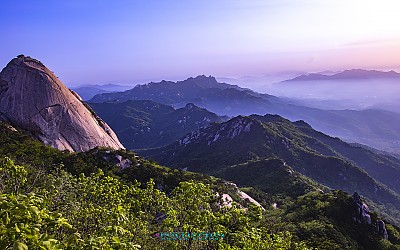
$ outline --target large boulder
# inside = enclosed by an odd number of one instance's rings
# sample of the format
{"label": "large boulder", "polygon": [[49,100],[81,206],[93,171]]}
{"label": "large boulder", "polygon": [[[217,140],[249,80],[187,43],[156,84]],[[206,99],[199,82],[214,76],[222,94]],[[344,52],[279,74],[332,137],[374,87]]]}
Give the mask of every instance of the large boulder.
{"label": "large boulder", "polygon": [[47,68],[39,61],[32,58],[21,55],[9,62],[5,68],[0,72],[0,119],[4,120],[12,124],[28,131],[46,144],[59,149],[80,152],[85,151],[98,146],[108,147],[116,149],[123,148],[116,135],[107,124],[103,121],[81,100],[77,94],[72,92]]}

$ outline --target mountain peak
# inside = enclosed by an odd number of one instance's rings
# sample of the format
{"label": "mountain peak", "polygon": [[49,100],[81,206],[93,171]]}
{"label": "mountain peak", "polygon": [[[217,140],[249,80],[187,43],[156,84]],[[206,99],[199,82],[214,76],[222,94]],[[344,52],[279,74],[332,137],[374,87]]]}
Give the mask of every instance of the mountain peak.
{"label": "mountain peak", "polygon": [[16,58],[12,59],[0,73],[0,117],[14,125],[29,131],[36,137],[46,144],[61,150],[78,151],[85,151],[98,146],[110,147],[115,149],[123,147],[114,133],[105,122],[100,119],[84,102],[82,102],[77,94],[72,92],[41,62],[28,56],[20,55]]}
{"label": "mountain peak", "polygon": [[243,135],[248,134],[252,131],[255,126],[260,126],[261,123],[257,120],[247,116],[243,116],[239,115],[226,122],[219,124],[215,123],[209,126],[193,132],[188,134],[177,143],[184,146],[193,143],[206,143],[207,145],[211,145],[221,140],[226,141],[230,141],[236,138],[242,137]]}
{"label": "mountain peak", "polygon": [[400,78],[400,74],[393,70],[385,72],[385,71],[372,70],[358,69],[351,69],[349,70],[345,70],[339,73],[333,74],[334,75],[329,75],[314,73],[309,74],[301,75],[292,79],[284,81],[282,82],[303,81],[307,81],[330,80],[354,80],[377,79],[396,79]]}
{"label": "mountain peak", "polygon": [[199,80],[210,80],[217,81],[216,78],[210,75],[211,76],[207,76],[203,74],[201,75],[197,75],[199,76],[194,77],[194,79]]}
{"label": "mountain peak", "polygon": [[240,95],[246,95],[251,98],[258,94],[251,92],[247,89],[244,89],[234,85],[218,82],[216,78],[212,76],[199,75],[197,76],[188,78],[184,80],[175,82],[171,81],[152,82],[150,83],[137,85],[133,88],[123,92],[96,94],[89,102],[95,102],[97,103],[113,101],[122,102],[126,101],[130,99],[135,100],[148,100],[150,99],[168,105],[180,106],[184,103],[192,102],[201,106],[201,101],[207,98],[212,98],[225,99],[225,101],[229,101],[233,98],[226,94],[230,93],[222,93],[225,89],[229,92],[230,88],[234,90],[234,95],[241,91],[244,92]]}
{"label": "mountain peak", "polygon": [[26,56],[22,54],[20,55],[10,61],[7,66],[18,66],[30,68],[36,70],[38,70],[49,75],[53,73],[49,70],[46,67],[42,62],[29,56]]}
{"label": "mountain peak", "polygon": [[360,79],[369,78],[392,78],[400,77],[400,74],[392,70],[387,72],[375,70],[354,69],[353,69],[349,70],[346,70],[340,73],[336,74],[336,76],[339,76],[343,78],[362,78]]}
{"label": "mountain peak", "polygon": [[313,129],[312,126],[307,123],[303,120],[299,120],[292,123],[297,127],[299,127]]}
{"label": "mountain peak", "polygon": [[212,76],[199,75],[195,77],[191,77],[183,81],[180,82],[182,83],[191,84],[195,84],[206,88],[215,87],[220,84],[216,79],[216,78]]}
{"label": "mountain peak", "polygon": [[197,107],[197,106],[192,103],[187,103],[184,108],[187,110],[191,110]]}

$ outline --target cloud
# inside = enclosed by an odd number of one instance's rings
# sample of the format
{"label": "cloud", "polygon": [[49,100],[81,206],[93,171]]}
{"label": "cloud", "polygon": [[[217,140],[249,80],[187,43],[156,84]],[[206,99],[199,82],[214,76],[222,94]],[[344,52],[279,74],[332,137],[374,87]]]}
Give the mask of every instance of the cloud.
{"label": "cloud", "polygon": [[380,46],[390,44],[400,44],[400,38],[386,38],[388,39],[383,39],[367,40],[359,41],[348,43],[343,44],[338,47],[341,47],[347,48],[356,47],[363,47]]}

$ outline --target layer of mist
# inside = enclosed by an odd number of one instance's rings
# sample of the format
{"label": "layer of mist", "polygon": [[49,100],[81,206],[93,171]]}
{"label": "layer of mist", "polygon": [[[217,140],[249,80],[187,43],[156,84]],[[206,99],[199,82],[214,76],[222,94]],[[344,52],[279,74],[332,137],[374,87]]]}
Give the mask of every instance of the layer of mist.
{"label": "layer of mist", "polygon": [[363,80],[337,80],[331,81],[327,80],[319,81],[293,81],[274,83],[266,83],[264,86],[256,88],[259,92],[270,94],[290,100],[297,104],[316,108],[337,110],[348,109],[360,110],[365,109],[384,109],[399,113],[400,111],[400,80],[396,79],[367,79]]}

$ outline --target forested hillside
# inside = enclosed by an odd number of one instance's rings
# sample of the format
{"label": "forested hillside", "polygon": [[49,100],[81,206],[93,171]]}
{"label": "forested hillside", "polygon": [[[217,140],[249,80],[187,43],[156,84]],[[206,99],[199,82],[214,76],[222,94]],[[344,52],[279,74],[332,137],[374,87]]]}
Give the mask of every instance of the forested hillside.
{"label": "forested hillside", "polygon": [[[309,182],[309,192],[291,197],[277,191],[269,193],[250,187],[241,189],[263,204],[265,210],[240,198],[236,186],[217,178],[181,170],[169,169],[147,161],[131,152],[123,150],[95,149],[85,153],[71,153],[50,148],[31,138],[26,132],[2,122],[0,137],[0,175],[1,193],[0,248],[5,249],[54,249],[67,248],[108,249],[221,249],[308,249],[314,247],[325,249],[356,249],[361,247],[367,249],[396,249],[396,244],[400,244],[399,228],[386,223],[389,240],[379,236],[375,228],[378,218],[371,212],[372,224],[354,223],[354,206],[351,196],[341,191],[318,191],[318,185]],[[190,240],[173,240],[172,232],[191,233]],[[228,194],[235,200],[228,206],[220,199],[222,193]],[[193,233],[215,233],[202,240]],[[279,205],[271,203],[279,199]]]}
{"label": "forested hillside", "polygon": [[139,149],[165,146],[179,139],[188,133],[199,129],[208,125],[214,122],[219,122],[226,121],[228,118],[219,116],[205,109],[197,107],[196,105],[189,103],[182,108],[177,109],[173,107],[148,100],[131,100],[121,103],[90,103],[91,108],[115,131],[124,146],[128,149]]}
{"label": "forested hillside", "polygon": [[[140,151],[139,153],[164,165],[176,168],[184,168],[191,171],[209,174],[228,179],[241,184],[256,186],[269,193],[271,189],[269,179],[276,169],[281,169],[282,174],[272,180],[281,180],[282,176],[289,175],[295,176],[299,173],[325,186],[351,193],[356,191],[362,193],[380,206],[379,212],[390,216],[393,222],[399,223],[400,200],[399,189],[400,163],[398,159],[388,156],[378,154],[366,149],[350,145],[336,138],[330,137],[313,129],[303,121],[293,122],[276,115],[269,115],[261,116],[254,115],[246,117],[239,116],[220,124],[214,124],[186,135],[176,142],[164,147]],[[296,188],[290,192],[300,192],[301,188]],[[300,184],[302,179],[298,177],[294,177]]]}

